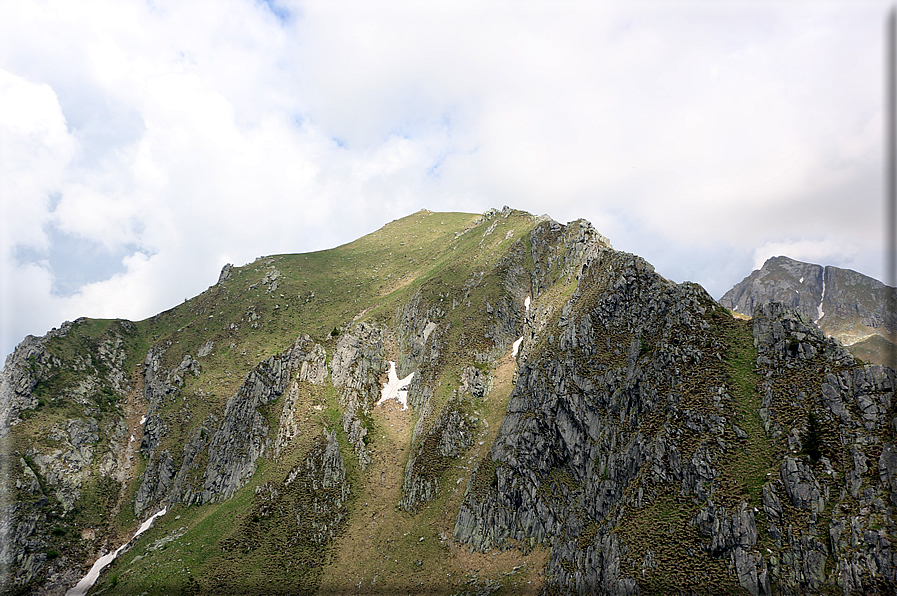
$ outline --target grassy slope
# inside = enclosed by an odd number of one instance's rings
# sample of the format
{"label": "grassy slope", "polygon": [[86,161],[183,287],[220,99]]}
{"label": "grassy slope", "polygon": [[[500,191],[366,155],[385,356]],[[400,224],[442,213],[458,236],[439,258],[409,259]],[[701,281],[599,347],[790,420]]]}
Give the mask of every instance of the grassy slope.
{"label": "grassy slope", "polygon": [[[335,344],[334,329],[344,331],[356,320],[368,320],[394,330],[398,311],[417,290],[428,304],[457,293],[474,271],[484,274],[480,284],[470,292],[471,308],[446,309],[445,320],[451,323],[450,346],[464,339],[485,351],[492,343],[481,338],[485,325],[482,303],[501,294],[498,273],[491,270],[514,242],[525,237],[536,221],[516,211],[509,217],[484,222],[460,236],[479,216],[467,214],[421,212],[391,223],[371,235],[330,251],[263,258],[233,271],[231,278],[179,306],[137,324],[141,341],[130,364],[135,372],[149,345],[165,346],[164,367],[175,367],[187,353],[194,356],[209,339],[216,342],[210,354],[199,359],[202,371],[198,378],[186,373],[180,398],[162,406],[170,431],[163,444],[177,453],[184,439],[208,414],[219,411],[257,361],[286,348],[298,334],[308,333],[331,353]],[[508,358],[500,364],[494,392],[477,407],[487,437],[449,472],[440,497],[416,516],[397,510],[413,415],[388,406],[375,409],[371,419],[370,445],[376,462],[363,473],[351,455],[346,458],[353,489],[348,526],[328,564],[303,578],[285,568],[280,572],[261,561],[276,548],[276,540],[259,548],[258,557],[245,557],[240,564],[248,585],[264,584],[271,592],[304,590],[320,583],[324,592],[344,584],[349,577],[373,583],[373,589],[403,587],[407,581],[422,582],[432,590],[446,591],[479,570],[483,580],[511,584],[538,580],[540,550],[530,555],[530,564],[514,572],[520,561],[511,555],[485,556],[453,551],[438,537],[450,535],[453,513],[471,466],[489,446],[503,415],[515,363]],[[118,559],[97,584],[95,592],[136,593],[158,590],[162,586],[186,592],[226,586],[227,575],[234,575],[216,545],[244,534],[256,487],[268,481],[281,482],[322,429],[337,429],[339,417],[332,388],[316,396],[309,386],[304,402],[308,426],[279,461],[262,463],[250,483],[224,504],[174,508],[140,539],[139,545]],[[440,398],[446,399],[457,382],[461,361],[451,349],[439,372]],[[276,291],[259,281],[275,268],[279,273]],[[380,522],[376,533],[367,530],[367,519],[372,512]],[[160,538],[181,534],[177,539],[160,546]],[[499,221],[494,231],[484,237],[489,225]],[[416,560],[428,560],[426,568],[416,566]],[[312,407],[323,404],[329,407],[320,412]],[[133,498],[136,480],[128,492]]]}
{"label": "grassy slope", "polygon": [[873,335],[865,339],[846,347],[847,349],[854,357],[869,363],[880,364],[893,367],[897,362],[897,346],[880,335]]}

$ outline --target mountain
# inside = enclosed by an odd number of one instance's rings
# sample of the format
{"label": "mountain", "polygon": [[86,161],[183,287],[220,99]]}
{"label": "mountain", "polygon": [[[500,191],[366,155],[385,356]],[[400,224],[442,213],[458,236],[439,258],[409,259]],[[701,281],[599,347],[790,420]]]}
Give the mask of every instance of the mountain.
{"label": "mountain", "polygon": [[780,302],[760,304],[750,320],[734,317],[695,283],[671,283],[638,256],[618,251],[584,220],[563,224],[508,208],[479,215],[421,211],[332,251],[265,257],[241,267],[226,265],[214,287],[145,321],[80,319],[20,343],[0,374],[0,462],[4,491],[0,504],[0,562],[5,593],[64,594],[102,554],[121,549],[90,591],[94,594],[379,594],[893,593],[897,585],[897,554],[891,544],[897,495],[895,370],[861,363],[798,311]]}
{"label": "mountain", "polygon": [[851,270],[800,262],[783,256],[769,258],[760,269],[754,271],[725,294],[720,300],[721,305],[749,316],[756,306],[765,302],[779,301],[793,308],[818,325],[823,332],[839,340],[854,355],[866,361],[882,364],[893,364],[897,337],[897,291],[872,278]]}

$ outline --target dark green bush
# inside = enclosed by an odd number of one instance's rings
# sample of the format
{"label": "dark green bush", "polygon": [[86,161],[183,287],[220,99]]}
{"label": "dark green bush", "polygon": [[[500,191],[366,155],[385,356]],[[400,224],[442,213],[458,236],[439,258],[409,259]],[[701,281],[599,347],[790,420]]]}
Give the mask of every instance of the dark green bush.
{"label": "dark green bush", "polygon": [[815,414],[812,411],[808,413],[806,429],[802,437],[803,448],[803,452],[810,457],[813,462],[818,461],[822,456],[822,430]]}

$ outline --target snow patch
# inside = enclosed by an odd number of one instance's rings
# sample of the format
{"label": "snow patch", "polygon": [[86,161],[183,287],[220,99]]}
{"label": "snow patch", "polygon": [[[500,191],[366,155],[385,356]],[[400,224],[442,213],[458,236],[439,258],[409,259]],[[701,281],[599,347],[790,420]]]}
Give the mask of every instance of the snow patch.
{"label": "snow patch", "polygon": [[847,346],[851,346],[872,337],[877,334],[871,333],[868,334],[849,337],[842,336],[840,339],[845,347]]}
{"label": "snow patch", "polygon": [[135,438],[133,434],[130,437],[130,441],[128,442],[134,442],[135,440]]}
{"label": "snow patch", "polygon": [[144,424],[146,420],[146,416],[142,416],[139,424],[142,425]]}
{"label": "snow patch", "polygon": [[818,323],[824,315],[825,314],[822,308],[823,303],[826,289],[824,273],[823,272],[822,288],[822,292],[819,305],[817,307],[817,317],[814,323]]}
{"label": "snow patch", "polygon": [[[520,337],[519,339],[515,341],[512,345],[512,357],[516,357],[519,351],[519,348],[524,338]],[[531,300],[530,296],[526,296],[524,303],[526,313],[529,311]]]}
{"label": "snow patch", "polygon": [[804,277],[801,277],[799,281],[799,283],[803,283],[804,281]]}
{"label": "snow patch", "polygon": [[149,528],[154,520],[167,512],[167,506],[161,510],[146,520],[139,528],[132,538],[113,552],[102,556],[95,562],[87,574],[79,581],[77,585],[66,592],[65,596],[84,596],[97,580],[102,570],[112,562],[128,545],[132,541]]}
{"label": "snow patch", "polygon": [[394,361],[389,361],[390,367],[388,374],[388,381],[383,385],[381,397],[375,405],[379,405],[385,401],[392,399],[397,400],[402,406],[403,410],[407,409],[407,399],[408,393],[407,388],[414,376],[413,372],[403,379],[398,379]]}

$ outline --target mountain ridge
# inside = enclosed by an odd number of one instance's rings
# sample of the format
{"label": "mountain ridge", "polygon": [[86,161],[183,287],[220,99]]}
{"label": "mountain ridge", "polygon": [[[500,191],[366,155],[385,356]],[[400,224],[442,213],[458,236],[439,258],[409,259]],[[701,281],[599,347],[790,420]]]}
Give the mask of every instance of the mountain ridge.
{"label": "mountain ridge", "polygon": [[[735,319],[696,284],[670,282],[640,257],[616,250],[583,219],[565,225],[507,208],[478,215],[418,212],[344,246],[311,254],[266,256],[239,268],[228,264],[208,291],[142,322],[82,319],[19,345],[0,374],[0,454],[5,488],[0,556],[4,592],[28,594],[64,593],[100,554],[130,544],[101,576],[92,593],[539,593],[699,592],[711,584],[731,593],[894,590],[897,564],[890,542],[897,484],[893,369],[860,363],[803,315],[781,303],[760,305],[750,321]],[[409,377],[407,410],[394,400],[378,403],[393,361],[398,378]],[[139,521],[164,508],[166,512],[138,541],[128,542]]]}

